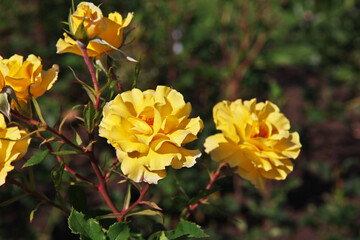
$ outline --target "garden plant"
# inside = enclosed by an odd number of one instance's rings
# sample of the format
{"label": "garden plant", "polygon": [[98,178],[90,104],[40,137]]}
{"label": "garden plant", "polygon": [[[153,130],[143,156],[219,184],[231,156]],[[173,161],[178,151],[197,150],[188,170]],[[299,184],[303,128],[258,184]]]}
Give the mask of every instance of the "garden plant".
{"label": "garden plant", "polygon": [[[28,199],[33,200],[32,209],[24,212],[29,222],[36,222],[42,210],[53,211],[54,218],[65,220],[71,238],[90,239],[218,239],[220,234],[210,228],[211,220],[206,220],[216,212],[211,206],[222,206],[239,196],[239,189],[245,189],[251,199],[244,208],[254,212],[263,212],[268,216],[277,215],[281,219],[280,209],[284,195],[278,194],[279,206],[255,206],[259,195],[266,203],[271,197],[267,185],[275,183],[288,192],[298,184],[295,180],[287,182],[287,178],[294,170],[302,145],[299,133],[282,111],[284,105],[277,92],[281,88],[270,80],[268,100],[261,95],[243,93],[246,89],[260,79],[246,82],[246,73],[253,64],[261,65],[257,58],[279,23],[275,16],[268,12],[272,5],[260,0],[255,5],[245,0],[239,7],[243,19],[238,20],[241,38],[219,33],[219,43],[213,52],[221,51],[227,60],[220,63],[208,62],[222,70],[203,69],[195,60],[193,69],[178,65],[178,69],[166,68],[168,80],[159,79],[151,83],[151,77],[141,77],[156,75],[156,71],[151,71],[144,66],[144,61],[153,57],[160,73],[168,63],[162,61],[161,45],[154,44],[154,49],[139,52],[131,49],[140,47],[142,40],[151,42],[151,36],[144,34],[138,39],[133,36],[143,26],[134,24],[138,12],[119,14],[120,9],[104,10],[106,1],[99,5],[89,2],[72,2],[67,19],[62,19],[63,35],[57,36],[56,57],[46,59],[33,53],[15,52],[9,57],[0,57],[0,190],[14,191],[0,203],[3,208]],[[61,112],[51,115],[48,101],[56,102],[56,85],[61,84],[63,71],[71,82],[65,92],[77,92],[74,101],[61,105]],[[175,29],[168,33],[173,39],[172,48],[173,54],[182,54],[182,38],[187,38],[186,32]],[[214,84],[223,99],[208,100],[218,93],[202,90],[200,84]],[[234,223],[246,233],[246,220],[224,214],[226,219]],[[217,83],[200,79],[197,86],[193,77],[199,72],[206,72],[205,76],[220,78]],[[199,94],[199,102],[193,103],[191,95],[181,93],[181,89],[196,85],[191,94]],[[229,189],[229,179],[241,179],[242,185]],[[262,23],[256,35],[252,34],[251,29],[257,20]],[[243,238],[266,239],[255,231]],[[225,28],[228,20],[224,14],[219,21],[220,28]],[[70,56],[66,66],[55,60],[64,56]],[[208,57],[200,49],[197,53],[194,42],[194,53],[201,58]],[[175,83],[176,76],[181,71],[185,72],[181,82]],[[223,4],[219,9],[229,11],[229,5]],[[268,222],[264,220],[263,229],[269,229]],[[269,235],[277,235],[275,227]],[[241,42],[237,46],[229,42]]]}

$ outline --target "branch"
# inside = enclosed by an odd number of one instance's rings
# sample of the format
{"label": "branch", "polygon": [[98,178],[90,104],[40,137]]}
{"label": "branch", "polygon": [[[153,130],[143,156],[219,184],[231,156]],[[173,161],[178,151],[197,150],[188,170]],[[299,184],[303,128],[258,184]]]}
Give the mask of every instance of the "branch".
{"label": "branch", "polygon": [[82,42],[78,40],[77,39],[77,44],[79,47],[81,51],[85,62],[87,66],[91,76],[93,82],[95,94],[96,99],[94,105],[95,109],[98,110],[100,97],[99,90],[99,85],[96,76],[94,68],[90,61],[87,51],[87,44],[85,44]]}
{"label": "branch", "polygon": [[[220,173],[221,168],[226,166],[228,164],[226,163],[220,163],[216,171],[211,177],[209,184],[206,186],[206,190],[209,190],[212,186],[218,177]],[[205,202],[209,199],[207,198],[201,198],[198,202],[191,205],[187,208],[191,211],[195,210],[200,204]]]}

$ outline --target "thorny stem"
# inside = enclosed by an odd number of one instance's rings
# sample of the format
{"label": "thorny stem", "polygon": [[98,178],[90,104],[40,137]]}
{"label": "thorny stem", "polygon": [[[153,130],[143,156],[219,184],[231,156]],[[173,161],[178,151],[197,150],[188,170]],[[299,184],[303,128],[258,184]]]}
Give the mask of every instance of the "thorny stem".
{"label": "thorny stem", "polygon": [[[72,169],[67,165],[65,163],[65,170],[67,171],[76,177],[84,181],[89,183],[93,186],[95,186],[95,184],[93,182],[79,174]],[[46,142],[46,145],[50,152],[54,152],[54,150],[49,142]],[[57,155],[55,156],[58,162],[60,163],[62,162],[62,158],[61,160],[60,156]],[[44,138],[44,136],[39,132],[37,132],[37,135],[42,138]]]}
{"label": "thorny stem", "polygon": [[97,80],[94,68],[90,61],[87,51],[87,44],[84,43],[78,40],[77,39],[77,44],[79,47],[81,51],[85,62],[87,66],[91,76],[93,82],[95,94],[95,98],[96,98],[94,105],[95,109],[98,110],[100,97],[99,89],[99,85]]}
{"label": "thorny stem", "polygon": [[139,204],[142,200],[142,199],[146,193],[149,187],[149,186],[148,182],[142,190],[141,190],[139,198],[130,206],[127,208],[123,208],[121,212],[122,213],[119,213],[118,221],[123,221],[123,218],[125,214],[126,214]]}
{"label": "thorny stem", "polygon": [[[106,177],[103,176],[95,159],[94,153],[93,151],[93,147],[91,146],[88,152],[90,160],[91,165],[97,177],[99,183],[96,186],[99,192],[100,192],[106,203],[109,207],[113,213],[119,215],[120,213],[112,201],[108,193],[106,182]],[[89,135],[89,139],[91,140],[94,139],[93,133],[90,133]],[[120,217],[119,219],[118,217],[118,221],[121,221]]]}
{"label": "thorny stem", "polygon": [[10,111],[12,115],[19,119],[29,123],[33,125],[40,126],[41,126],[60,137],[65,143],[82,152],[86,152],[86,149],[87,148],[78,146],[73,143],[65,136],[55,129],[49,126],[45,123],[40,122],[36,120],[32,119],[17,112],[13,110]]}
{"label": "thorny stem", "polygon": [[118,159],[117,157],[114,161],[112,166],[110,170],[106,173],[105,178],[105,182],[107,182],[109,178],[112,171],[113,170],[116,168],[116,165],[118,161]]}
{"label": "thorny stem", "polygon": [[[212,175],[209,183],[206,187],[206,190],[209,190],[212,186],[218,177],[220,173],[221,168],[226,166],[228,164],[226,163],[220,163],[218,167],[214,174]],[[200,204],[205,202],[209,199],[207,198],[201,198],[198,202],[191,205],[190,205],[188,209],[191,211],[195,210]]]}
{"label": "thorny stem", "polygon": [[44,195],[40,193],[35,190],[29,189],[28,187],[21,183],[11,178],[8,178],[7,181],[8,182],[17,186],[23,190],[24,191],[35,196],[48,204],[53,206],[59,209],[68,215],[70,215],[70,211],[68,209],[53,202]]}

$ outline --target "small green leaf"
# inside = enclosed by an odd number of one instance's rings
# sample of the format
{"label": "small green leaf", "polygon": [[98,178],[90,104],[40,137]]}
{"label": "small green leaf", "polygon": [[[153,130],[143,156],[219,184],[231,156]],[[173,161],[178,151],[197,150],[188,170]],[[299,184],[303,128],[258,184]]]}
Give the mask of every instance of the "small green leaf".
{"label": "small green leaf", "polygon": [[85,219],[85,215],[79,212],[78,212],[74,209],[72,209],[72,211],[68,220],[69,227],[72,231],[72,233],[79,234],[80,234],[81,239],[102,240],[106,240],[106,237],[100,225],[96,220],[92,219]]}
{"label": "small green leaf", "polygon": [[129,208],[130,203],[131,199],[131,185],[132,184],[128,183],[128,187],[126,195],[124,201],[123,209],[125,210]]}
{"label": "small green leaf", "polygon": [[175,230],[165,232],[167,237],[170,239],[175,239],[183,236],[187,236],[192,238],[196,238],[209,237],[199,226],[194,223],[188,221],[182,220],[177,226]]}
{"label": "small green leaf", "polygon": [[83,20],[79,26],[78,27],[74,35],[74,38],[77,40],[83,41],[82,42],[90,40],[89,39],[89,38],[86,32],[85,25],[84,27],[85,15],[83,19]]}
{"label": "small green leaf", "polygon": [[84,153],[80,151],[70,150],[63,150],[65,151],[52,152],[51,154],[58,156],[67,155],[71,155],[84,154]]}
{"label": "small green leaf", "polygon": [[136,65],[134,71],[134,77],[133,86],[131,87],[135,88],[137,86],[137,82],[141,69],[141,58],[140,58],[138,63]]}
{"label": "small green leaf", "polygon": [[31,99],[33,104],[35,108],[35,110],[39,118],[42,123],[45,123],[45,121],[42,115],[40,107],[36,99],[32,96],[31,95]]}
{"label": "small green leaf", "polygon": [[170,239],[166,236],[165,231],[158,231],[160,232],[156,232],[149,237],[148,240],[168,240]]}
{"label": "small green leaf", "polygon": [[146,209],[148,210],[144,210],[134,211],[129,213],[124,216],[125,219],[130,216],[140,215],[155,216],[157,215],[161,217],[161,218],[164,223],[164,218],[162,213],[159,211],[152,210]]}
{"label": "small green leaf", "polygon": [[10,104],[9,102],[7,93],[0,93],[0,112],[3,113],[10,121]]}
{"label": "small green leaf", "polygon": [[97,114],[96,115],[96,110],[91,102],[90,101],[84,109],[83,113],[84,117],[85,125],[89,133],[92,133],[94,129],[94,121]]}
{"label": "small green leaf", "polygon": [[30,223],[32,223],[34,216],[35,213],[39,208],[42,204],[43,203],[39,203],[36,207],[36,208],[31,211],[29,218]]}
{"label": "small green leaf", "polygon": [[72,72],[77,82],[81,85],[88,95],[90,99],[94,104],[96,100],[95,94],[95,90],[90,86],[84,82],[79,79],[76,74],[74,70],[70,67],[69,68]]}
{"label": "small green leaf", "polygon": [[149,201],[140,201],[139,204],[143,204],[147,205],[152,208],[157,210],[162,211],[162,210],[156,203]]}
{"label": "small green leaf", "polygon": [[39,164],[40,163],[44,160],[45,160],[45,159],[50,152],[50,151],[51,150],[47,149],[34,155],[23,165],[23,167],[27,167]]}
{"label": "small green leaf", "polygon": [[204,190],[200,190],[198,194],[194,197],[189,200],[188,205],[191,205],[197,203],[200,199],[208,197],[209,195],[219,190],[215,187],[211,188],[213,189],[207,190],[208,189]]}
{"label": "small green leaf", "polygon": [[118,222],[110,226],[107,232],[107,236],[109,240],[122,240],[129,239],[130,237],[130,230],[129,223],[127,222]]}
{"label": "small green leaf", "polygon": [[59,169],[55,170],[51,172],[51,177],[54,183],[56,191],[57,190],[58,190],[60,186],[62,179],[63,174],[65,166],[64,162],[61,162],[60,165]]}

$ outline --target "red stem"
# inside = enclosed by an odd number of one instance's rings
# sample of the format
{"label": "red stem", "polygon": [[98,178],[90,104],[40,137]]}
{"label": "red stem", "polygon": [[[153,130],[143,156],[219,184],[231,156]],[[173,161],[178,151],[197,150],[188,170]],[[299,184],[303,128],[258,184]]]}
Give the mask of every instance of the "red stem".
{"label": "red stem", "polygon": [[99,91],[99,87],[95,72],[94,68],[91,62],[90,61],[87,51],[87,44],[85,44],[82,42],[78,40],[77,39],[77,44],[79,47],[81,51],[85,62],[87,66],[91,76],[93,82],[95,94],[96,99],[94,105],[95,109],[98,110],[100,97]]}
{"label": "red stem", "polygon": [[[228,164],[226,163],[223,163],[219,164],[217,169],[213,175],[212,175],[209,183],[206,187],[206,190],[209,190],[212,186],[218,177],[220,173],[221,168],[226,166]],[[192,211],[196,209],[200,204],[205,202],[209,199],[207,198],[201,198],[198,202],[189,206],[189,210]]]}
{"label": "red stem", "polygon": [[35,196],[48,204],[53,206],[61,210],[67,214],[68,215],[70,215],[70,211],[62,206],[59,205],[55,203],[50,200],[44,195],[34,190],[28,188],[23,184],[13,179],[9,178],[7,178],[7,182],[8,182],[17,186],[22,189],[22,190]]}
{"label": "red stem", "polygon": [[105,176],[105,182],[107,182],[109,178],[112,171],[113,170],[116,168],[116,163],[118,162],[118,158],[116,158],[113,163],[112,167],[111,167],[110,171],[107,172]]}
{"label": "red stem", "polygon": [[[79,174],[72,169],[67,165],[64,162],[65,170],[67,171],[76,177],[82,180],[91,184],[91,185],[95,186],[95,184],[88,179]],[[54,150],[49,142],[46,142],[46,145],[50,152],[54,152]],[[60,156],[55,155],[57,156],[55,156],[58,162],[61,163],[62,161],[60,157]],[[44,138],[42,134],[39,132],[37,132],[37,135],[42,138]]]}
{"label": "red stem", "polygon": [[140,195],[136,202],[135,201],[132,205],[125,209],[123,208],[120,214],[119,213],[120,217],[119,216],[118,221],[122,221],[123,220],[123,216],[126,214],[139,204],[142,200],[142,199],[147,191],[149,187],[149,186],[148,182],[142,190],[141,189]]}
{"label": "red stem", "polygon": [[86,152],[86,148],[78,146],[73,143],[66,137],[58,131],[55,129],[49,126],[45,123],[40,122],[36,120],[32,119],[17,112],[13,110],[10,110],[11,114],[17,118],[24,121],[36,126],[41,126],[53,133],[60,137],[64,142],[76,149],[83,152]]}
{"label": "red stem", "polygon": [[[109,194],[108,193],[106,184],[105,179],[102,175],[98,166],[95,162],[95,160],[92,152],[91,151],[90,161],[91,159],[91,164],[93,168],[98,179],[99,183],[97,186],[98,191],[101,193],[105,201],[111,210],[114,214],[120,214],[120,213],[110,198]],[[121,221],[121,219],[117,217],[118,221]]]}

